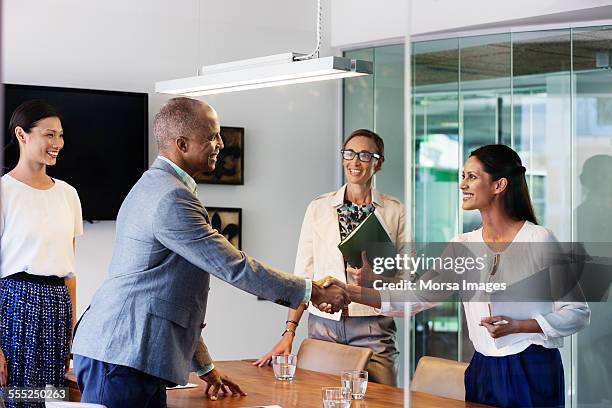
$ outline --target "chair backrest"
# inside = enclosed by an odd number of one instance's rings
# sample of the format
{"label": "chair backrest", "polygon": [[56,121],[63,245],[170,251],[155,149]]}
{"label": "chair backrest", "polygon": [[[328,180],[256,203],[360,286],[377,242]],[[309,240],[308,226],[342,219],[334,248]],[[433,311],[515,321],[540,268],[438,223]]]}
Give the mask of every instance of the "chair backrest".
{"label": "chair backrest", "polygon": [[410,387],[411,391],[423,392],[443,397],[459,400],[465,400],[464,372],[469,364],[435,357],[423,356],[419,361]]}
{"label": "chair backrest", "polygon": [[301,344],[298,353],[296,367],[329,374],[340,375],[341,371],[348,370],[365,370],[373,352],[368,348],[349,346],[326,341],[311,339],[305,339]]}

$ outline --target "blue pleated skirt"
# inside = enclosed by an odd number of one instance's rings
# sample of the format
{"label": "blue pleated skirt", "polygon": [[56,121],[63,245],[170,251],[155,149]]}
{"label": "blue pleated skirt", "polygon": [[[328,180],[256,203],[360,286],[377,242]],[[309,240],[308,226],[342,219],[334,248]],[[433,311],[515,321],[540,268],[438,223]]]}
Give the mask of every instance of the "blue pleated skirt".
{"label": "blue pleated skirt", "polygon": [[564,377],[562,361],[558,349],[549,349],[539,345],[531,345],[522,352],[512,355],[500,357],[488,357],[476,351],[465,373],[466,401],[480,403],[500,407],[564,407]]}
{"label": "blue pleated skirt", "polygon": [[[8,370],[8,386],[23,387],[44,387],[48,385],[63,387],[65,383],[64,379],[66,358],[69,352],[69,344],[71,337],[72,307],[67,287],[63,285],[52,285],[14,280],[9,278],[0,280],[0,314],[2,318],[0,328],[0,346],[5,356]],[[17,405],[9,402],[8,407],[41,407],[45,404],[29,404]]]}

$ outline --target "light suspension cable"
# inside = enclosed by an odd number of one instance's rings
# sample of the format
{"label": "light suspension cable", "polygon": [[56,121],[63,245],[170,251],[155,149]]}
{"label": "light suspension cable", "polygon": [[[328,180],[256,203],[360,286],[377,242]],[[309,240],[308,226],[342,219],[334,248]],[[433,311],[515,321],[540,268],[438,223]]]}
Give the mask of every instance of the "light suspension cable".
{"label": "light suspension cable", "polygon": [[294,58],[295,61],[307,60],[319,56],[319,52],[322,40],[322,7],[321,0],[317,0],[317,40],[315,48],[311,53],[306,55],[295,57]]}

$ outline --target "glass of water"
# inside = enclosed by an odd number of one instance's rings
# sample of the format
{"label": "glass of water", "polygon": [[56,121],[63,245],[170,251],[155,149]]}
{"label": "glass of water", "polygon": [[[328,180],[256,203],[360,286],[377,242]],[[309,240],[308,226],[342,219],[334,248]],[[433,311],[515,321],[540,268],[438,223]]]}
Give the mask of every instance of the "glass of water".
{"label": "glass of water", "polygon": [[292,354],[288,355],[273,355],[272,360],[272,364],[275,377],[278,380],[285,381],[289,381],[293,380],[296,369],[297,360],[297,356]]}
{"label": "glass of water", "polygon": [[323,408],[350,408],[351,403],[350,390],[344,387],[323,387],[322,390],[322,398]]}
{"label": "glass of water", "polygon": [[364,399],[368,383],[368,372],[364,370],[351,370],[349,371],[343,371],[341,374],[341,382],[342,386],[350,390],[351,397],[356,400],[360,400]]}

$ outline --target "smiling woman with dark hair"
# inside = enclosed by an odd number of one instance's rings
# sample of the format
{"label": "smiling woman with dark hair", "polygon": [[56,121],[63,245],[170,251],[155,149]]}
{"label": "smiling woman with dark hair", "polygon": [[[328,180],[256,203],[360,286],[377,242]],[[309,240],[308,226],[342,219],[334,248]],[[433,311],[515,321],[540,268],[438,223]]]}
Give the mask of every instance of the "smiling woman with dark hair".
{"label": "smiling woman with dark hair", "polygon": [[[469,335],[475,349],[475,353],[465,373],[466,400],[501,407],[564,407],[564,372],[558,348],[563,347],[563,338],[579,331],[589,324],[590,310],[585,301],[552,301],[531,319],[520,320],[505,316],[490,316],[489,302],[479,301],[463,301]],[[506,145],[487,145],[473,151],[464,164],[460,186],[462,193],[462,209],[467,210],[479,210],[483,226],[477,230],[457,235],[452,241],[482,248],[487,261],[487,266],[480,271],[479,282],[490,282],[500,277],[524,276],[544,270],[550,266],[549,261],[537,251],[520,251],[526,247],[511,245],[516,242],[537,243],[554,246],[558,244],[554,234],[544,227],[537,225],[525,178],[525,169],[518,154]],[[409,302],[412,315],[435,306],[441,299],[426,299],[410,293],[399,301],[393,301],[388,292],[348,285],[351,301],[367,304],[379,309],[383,316],[404,316],[404,303]],[[495,339],[518,333],[524,334],[500,347],[496,346]],[[371,268],[367,264],[363,269],[364,274],[372,274]]]}
{"label": "smiling woman with dark hair", "polygon": [[65,371],[69,366],[69,355],[75,303],[74,254],[74,239],[83,232],[80,202],[76,190],[65,182],[49,177],[46,173],[47,166],[55,165],[64,144],[62,124],[59,113],[50,105],[42,101],[28,101],[19,106],[12,115],[9,129],[19,147],[19,160],[15,168],[1,178],[2,210],[0,221],[0,250],[2,279],[0,285],[1,331],[0,348],[0,384],[10,386],[27,387],[64,386]]}

